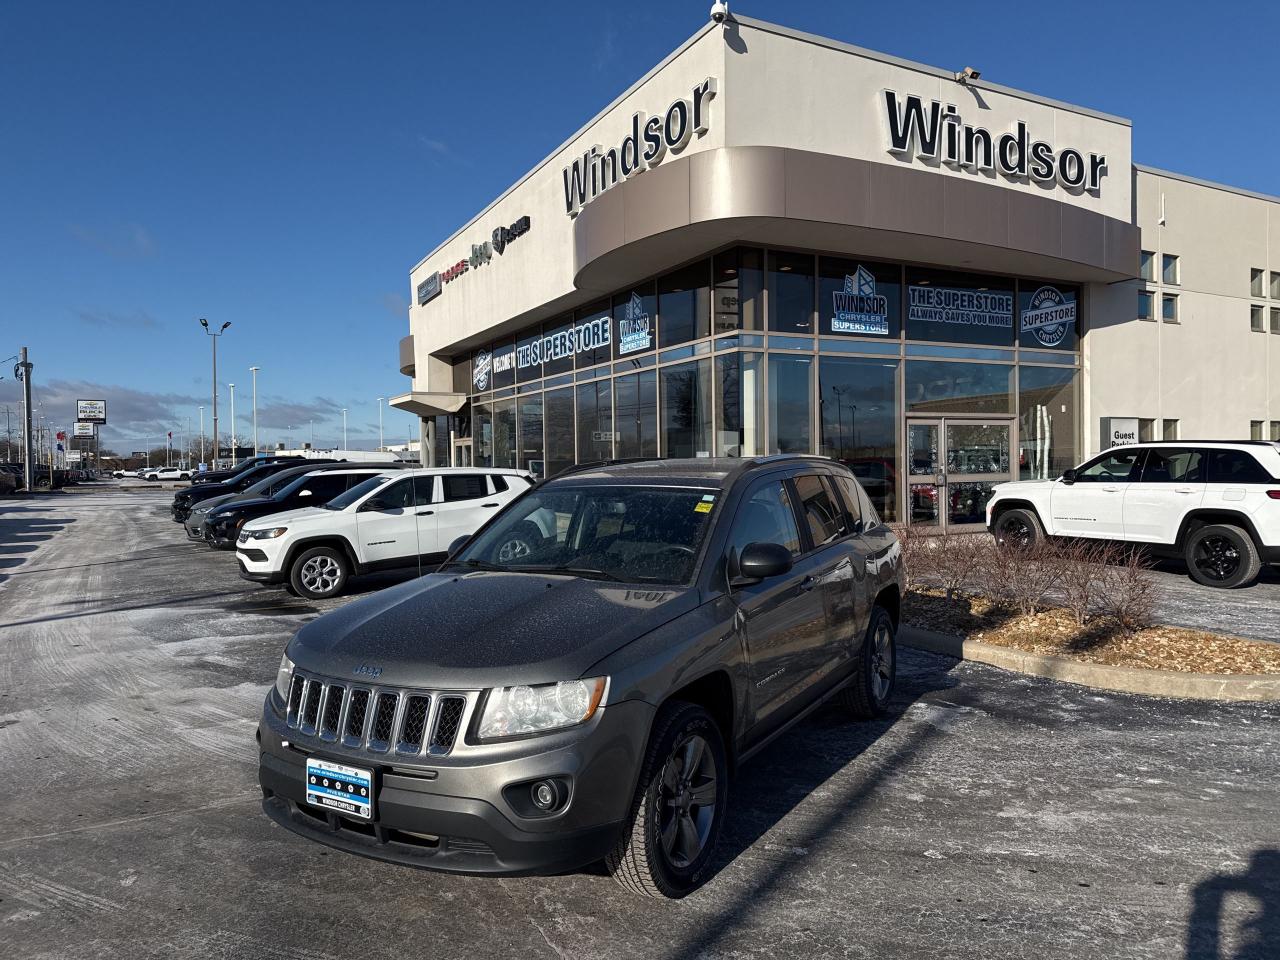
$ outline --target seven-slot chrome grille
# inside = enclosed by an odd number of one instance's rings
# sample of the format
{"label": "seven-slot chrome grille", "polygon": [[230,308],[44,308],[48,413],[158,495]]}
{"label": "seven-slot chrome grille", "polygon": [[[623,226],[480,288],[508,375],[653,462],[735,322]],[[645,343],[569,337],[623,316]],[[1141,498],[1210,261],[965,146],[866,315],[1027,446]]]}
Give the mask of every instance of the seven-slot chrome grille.
{"label": "seven-slot chrome grille", "polygon": [[294,671],[287,704],[287,725],[303,735],[355,749],[404,757],[440,757],[451,753],[461,731],[469,697],[467,693],[410,690],[350,684],[307,675]]}

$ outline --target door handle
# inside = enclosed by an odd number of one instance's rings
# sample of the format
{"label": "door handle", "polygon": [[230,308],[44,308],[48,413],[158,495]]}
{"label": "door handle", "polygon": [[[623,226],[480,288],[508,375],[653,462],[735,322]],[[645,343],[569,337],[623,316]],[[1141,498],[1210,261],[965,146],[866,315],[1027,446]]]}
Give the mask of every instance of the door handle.
{"label": "door handle", "polygon": [[1119,488],[1116,486],[1103,486],[1101,489],[1105,492],[1118,492]]}
{"label": "door handle", "polygon": [[1192,494],[1198,491],[1193,488],[1175,488],[1175,492],[1181,494]]}
{"label": "door handle", "polygon": [[497,507],[500,505],[496,503],[486,503],[481,506],[487,508],[492,508]]}
{"label": "door handle", "polygon": [[418,516],[428,516],[434,514],[434,510],[419,510],[417,513]]}
{"label": "door handle", "polygon": [[811,591],[817,584],[817,579],[811,575],[804,578],[799,585],[799,590],[806,592]]}

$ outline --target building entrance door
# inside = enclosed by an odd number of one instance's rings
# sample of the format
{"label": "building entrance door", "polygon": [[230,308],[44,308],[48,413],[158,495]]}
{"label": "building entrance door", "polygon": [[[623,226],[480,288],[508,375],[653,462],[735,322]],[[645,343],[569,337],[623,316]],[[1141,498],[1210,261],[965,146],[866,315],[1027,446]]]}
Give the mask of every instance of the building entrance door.
{"label": "building entrance door", "polygon": [[459,441],[455,440],[453,444],[453,454],[451,466],[458,467],[469,467],[473,466],[472,452],[472,444],[470,439]]}
{"label": "building entrance door", "polygon": [[907,422],[907,516],[909,524],[953,531],[981,530],[985,523],[985,509],[994,484],[1011,481],[1012,422],[946,417],[909,418]]}

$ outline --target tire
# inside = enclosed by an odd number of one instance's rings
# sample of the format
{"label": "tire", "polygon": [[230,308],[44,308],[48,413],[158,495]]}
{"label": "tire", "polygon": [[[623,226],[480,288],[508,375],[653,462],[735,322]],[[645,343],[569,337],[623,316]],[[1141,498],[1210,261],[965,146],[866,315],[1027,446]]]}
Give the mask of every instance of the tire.
{"label": "tire", "polygon": [[1017,508],[1002,512],[993,525],[993,533],[997,546],[1003,549],[1028,549],[1043,541],[1045,532],[1035,512],[1027,509]]}
{"label": "tire", "polygon": [[1230,589],[1248,586],[1257,579],[1262,565],[1258,549],[1248,531],[1237,526],[1226,524],[1212,524],[1195,529],[1187,538],[1184,547],[1184,559],[1190,576],[1197,582],[1207,586]]}
{"label": "tire", "polygon": [[342,593],[350,573],[350,565],[345,555],[339,550],[329,546],[318,546],[302,551],[291,564],[289,581],[291,588],[297,595],[310,599],[327,599]]}
{"label": "tire", "polygon": [[[721,731],[711,715],[699,705],[673,701],[663,706],[655,720],[632,805],[629,823],[604,861],[610,874],[628,891],[654,898],[682,899],[709,879],[725,815],[728,793],[728,764]],[[693,790],[682,782],[686,760],[695,752],[699,782]],[[706,799],[710,772],[710,804],[702,805],[689,802],[700,795]],[[674,806],[669,799],[674,789],[679,799]],[[689,833],[681,826],[687,821]]]}
{"label": "tire", "polygon": [[884,714],[896,683],[896,633],[891,615],[883,607],[875,606],[873,610],[859,657],[858,673],[838,694],[838,702],[857,719],[863,720],[875,718]]}

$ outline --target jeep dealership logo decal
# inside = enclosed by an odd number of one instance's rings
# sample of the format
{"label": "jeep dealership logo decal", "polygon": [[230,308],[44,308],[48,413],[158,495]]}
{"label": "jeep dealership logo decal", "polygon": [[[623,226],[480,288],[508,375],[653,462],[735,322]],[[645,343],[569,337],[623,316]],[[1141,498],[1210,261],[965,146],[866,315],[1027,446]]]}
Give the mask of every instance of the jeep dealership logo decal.
{"label": "jeep dealership logo decal", "polygon": [[1078,309],[1074,300],[1068,301],[1064,295],[1054,287],[1045,285],[1037,289],[1031,298],[1029,307],[1022,312],[1020,327],[1021,333],[1031,333],[1040,344],[1046,347],[1057,347],[1062,343],[1069,330],[1074,329]]}
{"label": "jeep dealership logo decal", "polygon": [[888,306],[886,296],[876,293],[875,277],[863,266],[859,265],[854,276],[845,276],[843,290],[833,292],[833,304],[834,314],[831,321],[832,333],[888,335]]}
{"label": "jeep dealership logo decal", "polygon": [[652,348],[651,322],[639,295],[633,292],[624,309],[624,315],[619,324],[619,356]]}

